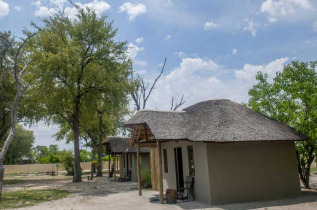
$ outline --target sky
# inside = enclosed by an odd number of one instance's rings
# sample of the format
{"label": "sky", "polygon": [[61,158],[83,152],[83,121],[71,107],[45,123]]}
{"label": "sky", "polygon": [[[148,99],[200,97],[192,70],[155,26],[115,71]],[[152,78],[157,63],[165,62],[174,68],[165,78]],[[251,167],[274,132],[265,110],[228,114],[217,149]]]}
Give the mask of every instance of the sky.
{"label": "sky", "polygon": [[[110,0],[72,0],[81,7],[89,7],[95,10],[98,15],[107,15],[109,21],[113,20],[118,30],[116,40],[121,41],[127,41],[129,49],[127,53],[134,62],[133,66],[135,71],[151,83],[160,71],[165,57],[167,58],[165,70],[148,102],[147,109],[169,110],[171,105],[171,98],[179,99],[184,95],[185,104],[180,109],[202,101],[217,98],[226,98],[240,103],[248,101],[248,90],[256,83],[255,76],[258,71],[267,73],[271,81],[277,72],[282,70],[284,65],[294,61],[311,61],[316,60],[317,48],[317,0],[202,0],[198,1],[184,0],[146,0],[132,1]],[[66,0],[0,0],[0,30],[12,31],[15,36],[21,37],[23,28],[31,29],[31,21],[41,25],[41,18],[54,14],[58,8],[63,8],[68,17],[75,18],[77,10]],[[36,137],[36,145],[58,144],[62,148],[72,148],[72,145],[67,145],[63,142],[56,142],[52,136],[58,129],[57,125],[46,126],[43,122],[31,127]]]}

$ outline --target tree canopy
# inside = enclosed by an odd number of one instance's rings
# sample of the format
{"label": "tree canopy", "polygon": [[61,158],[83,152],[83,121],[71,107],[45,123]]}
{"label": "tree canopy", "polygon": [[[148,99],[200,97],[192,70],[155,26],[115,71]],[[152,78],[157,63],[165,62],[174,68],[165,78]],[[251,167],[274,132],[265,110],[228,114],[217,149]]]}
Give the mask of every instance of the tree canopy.
{"label": "tree canopy", "polygon": [[77,7],[77,14],[76,19],[69,19],[62,11],[51,17],[43,19],[44,26],[37,27],[39,31],[33,44],[32,58],[35,60],[34,71],[36,85],[33,87],[41,98],[42,103],[46,113],[46,119],[62,126],[67,123],[70,129],[74,143],[74,182],[81,181],[79,158],[79,148],[80,136],[82,132],[82,126],[90,117],[85,112],[91,109],[95,110],[96,103],[95,99],[100,97],[105,101],[99,103],[106,103],[111,100],[116,100],[118,95],[122,95],[120,103],[126,104],[126,97],[128,93],[130,85],[128,81],[129,71],[129,61],[126,56],[126,42],[115,41],[115,37],[117,30],[113,28],[113,22],[108,22],[106,16],[98,17],[94,11],[88,8],[81,8]]}
{"label": "tree canopy", "polygon": [[278,72],[272,83],[268,82],[268,75],[260,72],[257,74],[256,79],[258,82],[249,92],[250,98],[248,102],[248,106],[255,110],[282,122],[286,123],[297,131],[307,135],[308,141],[296,142],[299,175],[305,187],[309,189],[310,166],[315,157],[314,153],[317,145],[317,74],[316,72],[317,62],[299,62],[297,61],[285,66],[282,72]]}

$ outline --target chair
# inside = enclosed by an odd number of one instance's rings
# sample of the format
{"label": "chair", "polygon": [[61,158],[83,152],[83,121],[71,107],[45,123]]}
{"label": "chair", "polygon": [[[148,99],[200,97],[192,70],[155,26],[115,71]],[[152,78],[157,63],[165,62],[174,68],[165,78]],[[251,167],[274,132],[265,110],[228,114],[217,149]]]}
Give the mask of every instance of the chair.
{"label": "chair", "polygon": [[177,197],[178,199],[183,201],[185,200],[189,200],[190,195],[194,201],[194,193],[193,189],[194,185],[194,177],[192,176],[187,176],[186,179],[186,181],[184,181],[184,187],[182,188],[178,188],[177,191]]}

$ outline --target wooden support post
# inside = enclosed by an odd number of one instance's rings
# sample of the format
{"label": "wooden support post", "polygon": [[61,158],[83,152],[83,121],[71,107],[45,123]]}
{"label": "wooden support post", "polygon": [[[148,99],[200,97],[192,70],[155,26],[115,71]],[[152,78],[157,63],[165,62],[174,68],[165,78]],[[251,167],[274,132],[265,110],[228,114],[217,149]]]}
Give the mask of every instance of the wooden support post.
{"label": "wooden support post", "polygon": [[116,159],[116,154],[114,153],[113,157],[114,171],[114,179],[116,182],[116,161],[115,157]]}
{"label": "wooden support post", "polygon": [[116,161],[118,162],[116,163],[117,169],[117,173],[119,170],[118,165],[119,167],[118,161],[119,157],[118,156]]}
{"label": "wooden support post", "polygon": [[109,156],[108,163],[108,178],[110,178],[111,166],[111,155],[112,154],[108,153],[108,158]]}
{"label": "wooden support post", "polygon": [[159,180],[159,196],[160,204],[163,204],[164,203],[163,192],[163,184],[162,167],[162,156],[161,147],[161,143],[158,139],[157,142],[157,148],[158,162],[159,162],[158,164],[159,172],[158,176]]}
{"label": "wooden support post", "polygon": [[140,167],[141,169],[140,162],[140,148],[139,144],[135,145],[137,146],[137,166],[138,182],[138,186],[139,196],[143,195],[142,194],[141,178],[141,171]]}
{"label": "wooden support post", "polygon": [[123,156],[124,155],[120,154],[120,162],[119,160],[120,166],[120,178],[123,178]]}

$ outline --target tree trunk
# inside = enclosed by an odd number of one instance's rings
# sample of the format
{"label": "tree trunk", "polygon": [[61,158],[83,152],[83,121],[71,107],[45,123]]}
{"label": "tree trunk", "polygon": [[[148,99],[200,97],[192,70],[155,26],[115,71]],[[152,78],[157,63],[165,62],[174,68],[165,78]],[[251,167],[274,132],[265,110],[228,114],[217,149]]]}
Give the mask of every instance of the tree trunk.
{"label": "tree trunk", "polygon": [[4,177],[4,173],[5,169],[3,165],[0,165],[0,201],[1,199],[2,189]]}
{"label": "tree trunk", "polygon": [[310,146],[308,149],[308,153],[307,157],[304,157],[304,155],[299,153],[296,149],[296,155],[298,164],[298,168],[300,179],[305,189],[310,189],[310,168],[313,161],[315,157],[314,153],[315,149],[315,147],[314,146]]}
{"label": "tree trunk", "polygon": [[102,171],[103,167],[102,162],[102,145],[100,140],[97,146],[98,147],[97,152],[98,156],[97,169],[97,175],[95,176],[101,177],[103,176]]}
{"label": "tree trunk", "polygon": [[96,172],[96,166],[95,162],[96,156],[95,158],[96,154],[96,150],[94,146],[92,149],[92,153],[91,168],[91,172],[94,173]]}
{"label": "tree trunk", "polygon": [[95,157],[96,153],[95,148],[94,146],[92,149],[92,153],[91,168],[91,175],[90,180],[93,180],[93,176],[95,172],[95,167],[96,169],[95,164]]}
{"label": "tree trunk", "polygon": [[73,124],[74,124],[73,126],[74,144],[74,171],[73,182],[80,182],[82,181],[81,176],[80,157],[80,153],[79,140],[79,122],[78,118],[75,118]]}
{"label": "tree trunk", "polygon": [[18,81],[16,82],[17,90],[12,111],[11,116],[11,125],[10,132],[6,140],[0,153],[0,198],[1,200],[2,189],[4,174],[4,165],[3,167],[5,157],[11,143],[14,137],[15,133],[17,116],[18,106],[20,100],[21,94],[21,83]]}

